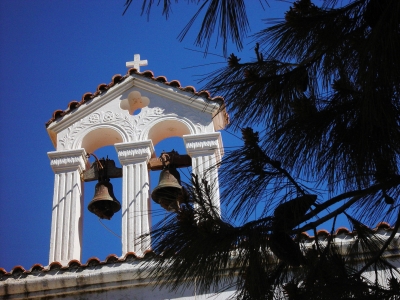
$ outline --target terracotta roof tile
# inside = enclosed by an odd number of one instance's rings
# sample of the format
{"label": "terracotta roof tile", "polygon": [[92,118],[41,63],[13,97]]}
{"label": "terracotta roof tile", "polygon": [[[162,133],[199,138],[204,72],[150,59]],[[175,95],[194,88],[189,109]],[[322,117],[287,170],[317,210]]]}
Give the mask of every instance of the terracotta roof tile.
{"label": "terracotta roof tile", "polygon": [[72,260],[68,262],[68,267],[74,269],[81,267],[82,267],[82,265],[80,261],[76,260]]}
{"label": "terracotta roof tile", "polygon": [[109,90],[109,86],[107,84],[103,83],[99,85],[98,84],[97,90],[98,92],[102,92],[107,90],[108,88]]}
{"label": "terracotta roof tile", "polygon": [[8,273],[7,272],[4,268],[0,268],[0,275],[4,275]]}
{"label": "terracotta roof tile", "polygon": [[113,254],[111,254],[107,256],[105,260],[106,263],[113,263],[118,262],[119,259],[117,255]]}
{"label": "terracotta roof tile", "polygon": [[156,255],[154,251],[150,250],[146,250],[144,253],[144,258],[147,259],[152,258],[150,257],[155,257]]}
{"label": "terracotta roof tile", "polygon": [[102,263],[101,262],[97,257],[92,257],[88,259],[86,263],[87,266],[96,266]]}
{"label": "terracotta roof tile", "polygon": [[328,236],[330,235],[329,231],[325,230],[326,229],[322,229],[317,231],[317,236],[322,236],[320,237],[324,236]]}
{"label": "terracotta roof tile", "polygon": [[181,86],[180,82],[178,80],[174,80],[170,82],[169,83],[168,85],[173,87],[180,88]]}
{"label": "terracotta roof tile", "polygon": [[379,224],[378,222],[376,229],[391,229],[391,227],[389,223],[385,222],[380,222]]}
{"label": "terracotta roof tile", "polygon": [[68,105],[68,112],[71,111],[80,106],[80,103],[79,102],[74,100],[75,101],[71,101]]}
{"label": "terracotta roof tile", "polygon": [[139,257],[135,254],[137,253],[131,252],[127,252],[129,253],[126,253],[124,257],[124,261],[131,261],[136,259]]}
{"label": "terracotta roof tile", "polygon": [[187,86],[187,87],[182,88],[182,90],[187,92],[196,93],[196,91],[195,87],[191,86]]}
{"label": "terracotta roof tile", "polygon": [[12,269],[10,273],[13,275],[18,275],[22,273],[25,273],[26,271],[22,266],[18,265],[16,266]]}
{"label": "terracotta roof tile", "polygon": [[[45,123],[46,128],[53,122],[58,119],[64,116],[81,105],[106,92],[112,87],[122,82],[126,79],[133,74],[139,75],[164,84],[198,96],[205,97],[207,100],[217,102],[221,104],[223,109],[224,98],[219,96],[213,98],[208,91],[204,91],[196,92],[196,89],[192,86],[182,87],[178,80],[173,80],[169,82],[165,76],[154,77],[154,73],[149,70],[139,73],[135,68],[132,68],[127,71],[127,74],[123,76],[119,74],[114,75],[110,83],[108,84],[103,83],[98,85],[95,93],[88,92],[83,95],[80,102],[74,100],[69,103],[67,110],[56,110],[54,111],[51,119]],[[229,122],[229,118],[226,112],[224,111],[226,121]]]}
{"label": "terracotta roof tile", "polygon": [[143,72],[142,73],[141,75],[148,78],[154,78],[154,73],[152,71],[148,70]]}
{"label": "terracotta roof tile", "polygon": [[201,91],[198,93],[197,92],[198,95],[203,97],[208,98],[210,97],[210,93],[207,91],[203,91],[205,90]]}
{"label": "terracotta roof tile", "polygon": [[154,80],[158,82],[166,83],[167,82],[167,78],[164,76],[159,76],[154,79]]}
{"label": "terracotta roof tile", "polygon": [[112,79],[111,83],[107,86],[111,87],[123,81],[127,76],[122,76],[121,74],[117,74],[113,76]]}
{"label": "terracotta roof tile", "polygon": [[60,269],[62,268],[62,264],[59,262],[56,261],[51,263],[50,264],[48,268],[48,270],[55,270]]}
{"label": "terracotta roof tile", "polygon": [[57,110],[53,112],[53,119],[56,119],[61,117],[65,114],[63,110]]}
{"label": "terracotta roof tile", "polygon": [[309,239],[312,237],[306,232],[300,232],[302,233],[298,234],[297,238],[301,240],[305,239]]}
{"label": "terracotta roof tile", "polygon": [[349,234],[351,233],[349,229],[345,227],[340,227],[336,230],[335,234],[337,235],[344,234]]}
{"label": "terracotta roof tile", "polygon": [[93,98],[93,94],[89,92],[88,92],[84,94],[83,95],[81,99],[81,103],[84,103],[92,99]]}
{"label": "terracotta roof tile", "polygon": [[29,270],[29,272],[38,272],[43,270],[44,268],[44,266],[40,264],[34,264]]}

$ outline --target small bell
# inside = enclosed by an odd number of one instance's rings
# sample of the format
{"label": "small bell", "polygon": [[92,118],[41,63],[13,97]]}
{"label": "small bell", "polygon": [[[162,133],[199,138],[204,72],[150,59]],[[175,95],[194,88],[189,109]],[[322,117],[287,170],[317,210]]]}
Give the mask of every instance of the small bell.
{"label": "small bell", "polygon": [[172,167],[168,167],[170,168],[162,170],[160,176],[159,183],[152,193],[151,196],[154,201],[159,204],[165,209],[172,212],[179,210],[180,204],[182,200],[183,190],[180,179],[180,175],[178,171]]}
{"label": "small bell", "polygon": [[112,184],[108,181],[103,180],[98,182],[95,187],[95,194],[92,200],[88,206],[88,210],[96,215],[102,219],[106,219],[110,220],[114,213],[121,209],[121,205],[119,201],[115,197],[113,192],[113,188]]}

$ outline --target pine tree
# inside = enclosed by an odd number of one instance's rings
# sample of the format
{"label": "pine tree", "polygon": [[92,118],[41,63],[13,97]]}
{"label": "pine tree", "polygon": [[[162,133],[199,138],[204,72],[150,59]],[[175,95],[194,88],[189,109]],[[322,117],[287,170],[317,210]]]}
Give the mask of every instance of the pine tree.
{"label": "pine tree", "polygon": [[[320,7],[310,0],[294,1],[282,20],[255,34],[256,61],[244,62],[235,54],[228,55],[226,67],[216,71],[204,87],[213,94],[222,95],[231,118],[231,128],[242,132],[243,146],[226,154],[221,164],[222,203],[229,204],[230,214],[221,218],[213,210],[210,200],[211,184],[194,175],[180,210],[172,214],[151,233],[154,251],[160,255],[152,272],[164,272],[170,288],[186,287],[196,284],[202,292],[214,287],[237,287],[236,299],[400,299],[399,274],[382,255],[389,249],[399,249],[399,243],[395,236],[400,226],[400,176],[399,172],[400,136],[400,0],[325,0]],[[226,55],[229,38],[240,48],[248,31],[248,25],[245,5],[257,5],[241,0],[196,1],[206,12],[195,43],[207,49],[215,29],[223,39],[223,50]],[[345,254],[333,241],[334,228],[339,215],[345,215],[358,235]],[[301,248],[299,233],[310,230],[316,234],[316,227],[329,220],[333,221],[332,231],[324,244],[316,239],[313,247]],[[384,270],[392,274],[385,287],[377,281],[370,282],[363,275],[364,271]],[[383,220],[394,225],[389,238],[383,239],[371,228]],[[251,216],[261,204],[264,210],[258,219],[250,221]],[[143,12],[150,11],[152,0],[143,2]],[[164,13],[168,15],[171,2],[164,0]],[[198,13],[180,35],[184,38]]]}

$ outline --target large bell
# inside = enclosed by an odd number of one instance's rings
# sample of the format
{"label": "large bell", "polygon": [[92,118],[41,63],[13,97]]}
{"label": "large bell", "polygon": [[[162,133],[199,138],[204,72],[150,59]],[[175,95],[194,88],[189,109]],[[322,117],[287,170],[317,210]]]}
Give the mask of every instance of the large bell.
{"label": "large bell", "polygon": [[115,197],[113,191],[113,187],[111,183],[107,181],[99,181],[95,187],[95,194],[92,200],[88,206],[88,210],[96,215],[102,219],[106,219],[110,220],[114,213],[121,209],[121,205],[119,201]]}
{"label": "large bell", "polygon": [[168,211],[175,211],[179,210],[179,206],[182,200],[183,190],[180,179],[180,174],[175,168],[171,167],[163,170],[161,172],[158,186],[154,189],[151,195],[152,199],[157,203],[159,203],[162,207]]}

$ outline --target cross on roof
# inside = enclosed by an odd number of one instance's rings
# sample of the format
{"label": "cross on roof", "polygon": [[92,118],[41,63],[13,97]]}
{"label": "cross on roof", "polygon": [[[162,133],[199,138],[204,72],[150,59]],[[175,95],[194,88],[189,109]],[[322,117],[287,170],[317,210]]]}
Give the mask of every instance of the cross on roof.
{"label": "cross on roof", "polygon": [[126,67],[129,68],[133,67],[134,68],[139,72],[140,72],[140,66],[146,66],[148,65],[148,61],[146,60],[140,60],[140,54],[135,54],[134,56],[134,60],[129,62],[126,62]]}

